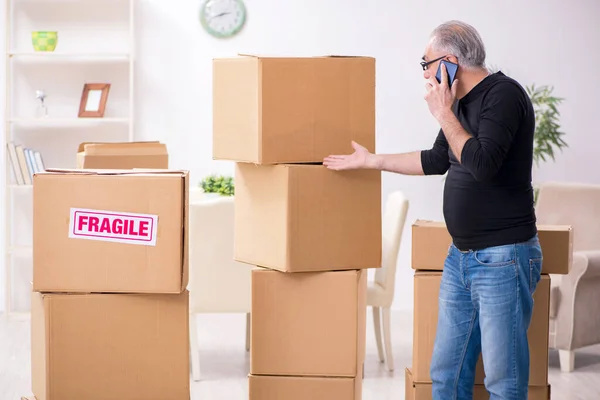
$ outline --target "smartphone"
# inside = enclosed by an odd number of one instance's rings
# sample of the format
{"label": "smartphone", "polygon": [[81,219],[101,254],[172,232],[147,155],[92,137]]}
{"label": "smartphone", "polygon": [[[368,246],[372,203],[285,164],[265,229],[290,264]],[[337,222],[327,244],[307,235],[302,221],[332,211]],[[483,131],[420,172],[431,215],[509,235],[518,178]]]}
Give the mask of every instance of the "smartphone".
{"label": "smartphone", "polygon": [[445,60],[441,60],[440,64],[438,65],[438,69],[436,73],[436,78],[439,84],[442,80],[441,77],[441,64],[443,63],[446,67],[446,68],[448,75],[448,79],[449,87],[451,87],[456,75],[458,69],[458,65],[454,63]]}

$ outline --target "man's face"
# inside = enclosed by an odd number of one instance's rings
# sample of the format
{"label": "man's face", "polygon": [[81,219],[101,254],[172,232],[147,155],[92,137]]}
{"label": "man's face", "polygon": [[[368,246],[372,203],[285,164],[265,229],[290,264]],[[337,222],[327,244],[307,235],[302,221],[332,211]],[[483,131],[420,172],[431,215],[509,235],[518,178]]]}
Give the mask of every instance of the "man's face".
{"label": "man's face", "polygon": [[423,75],[425,79],[428,79],[435,76],[436,73],[439,66],[440,61],[444,59],[450,61],[453,57],[446,54],[435,51],[429,42],[425,49],[424,55],[422,59],[421,65],[424,70]]}

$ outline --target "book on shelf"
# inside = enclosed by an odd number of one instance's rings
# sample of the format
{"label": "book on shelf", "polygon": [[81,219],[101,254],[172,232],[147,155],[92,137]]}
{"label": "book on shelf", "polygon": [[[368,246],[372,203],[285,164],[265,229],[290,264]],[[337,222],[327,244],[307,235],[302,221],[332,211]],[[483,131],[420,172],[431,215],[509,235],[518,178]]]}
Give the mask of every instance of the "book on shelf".
{"label": "book on shelf", "polygon": [[20,145],[15,145],[13,141],[7,144],[9,158],[15,181],[17,185],[31,185],[33,180],[33,174],[44,171],[45,169],[41,153],[38,151],[27,148]]}

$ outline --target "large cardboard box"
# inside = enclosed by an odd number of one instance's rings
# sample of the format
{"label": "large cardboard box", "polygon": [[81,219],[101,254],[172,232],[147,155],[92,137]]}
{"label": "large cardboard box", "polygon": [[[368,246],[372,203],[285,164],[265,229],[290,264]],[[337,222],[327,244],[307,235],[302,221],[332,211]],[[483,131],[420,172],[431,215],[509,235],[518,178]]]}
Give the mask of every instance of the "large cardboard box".
{"label": "large cardboard box", "polygon": [[[432,382],[419,382],[413,379],[412,371],[408,367],[405,371],[405,400],[432,400]],[[550,400],[551,396],[551,385],[544,385],[542,386],[529,386],[528,391],[528,396],[527,400]],[[473,398],[472,400],[489,400],[490,396],[483,383],[474,385]]]}
{"label": "large cardboard box", "polygon": [[155,141],[149,142],[118,142],[100,143],[84,142],[79,145],[77,156],[77,168],[82,169],[131,169],[135,168],[154,169],[168,169],[168,154],[166,145]]}
{"label": "large cardboard box", "polygon": [[275,57],[241,56],[232,58],[214,59],[213,64],[213,158],[249,162],[260,164],[322,162],[323,158],[331,154],[347,154],[352,152],[351,141],[355,141],[375,153],[375,59],[368,57]]}
{"label": "large cardboard box", "polygon": [[263,376],[249,375],[249,400],[362,400],[362,376],[351,378],[329,377],[307,377]]}
{"label": "large cardboard box", "polygon": [[378,171],[367,170],[345,171],[332,171],[321,165],[256,165],[237,162],[235,172],[236,183],[234,256],[237,261],[286,272],[349,270],[380,267],[382,246],[381,175]]}
{"label": "large cardboard box", "polygon": [[[442,272],[416,271],[414,278],[414,314],[413,337],[413,360],[412,371],[415,381],[422,382],[430,381],[430,365],[437,328],[438,310],[438,301]],[[543,274],[534,294],[534,306],[531,323],[528,332],[530,356],[530,386],[545,386],[548,382],[549,314],[550,292],[550,277]],[[476,368],[475,384],[483,384],[485,375],[481,355]]]}
{"label": "large cardboard box", "polygon": [[117,292],[140,293],[179,293],[185,289],[188,279],[188,175],[187,171],[79,170],[50,170],[34,175],[33,268],[33,287],[35,291],[50,292]]}
{"label": "large cardboard box", "polygon": [[189,324],[188,291],[172,295],[136,294],[45,294],[33,292],[32,297],[31,337],[32,365],[32,390],[37,400],[95,400],[118,399],[143,400],[190,400],[189,355]]}
{"label": "large cardboard box", "polygon": [[[443,270],[445,259],[452,241],[444,222],[435,221],[417,220],[412,226],[412,268],[416,270]],[[573,240],[573,228],[569,225],[538,225],[538,234],[544,258],[542,270],[543,274],[568,274],[572,266]]]}
{"label": "large cardboard box", "polygon": [[289,274],[265,269],[252,270],[251,350],[250,375],[286,376],[355,377],[361,375],[365,352],[367,270]]}

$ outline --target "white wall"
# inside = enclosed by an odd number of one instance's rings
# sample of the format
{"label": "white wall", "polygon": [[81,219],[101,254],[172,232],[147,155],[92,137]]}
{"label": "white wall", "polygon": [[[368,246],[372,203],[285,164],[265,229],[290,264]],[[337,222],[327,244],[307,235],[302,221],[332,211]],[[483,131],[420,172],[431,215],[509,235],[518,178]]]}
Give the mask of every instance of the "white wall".
{"label": "white wall", "polygon": [[[600,42],[600,3],[596,0],[543,0],[488,2],[477,0],[431,1],[404,0],[381,0],[369,2],[354,0],[312,0],[296,1],[246,0],[249,16],[246,28],[238,37],[231,40],[216,40],[202,31],[198,17],[200,0],[140,0],[137,10],[136,140],[161,140],[168,144],[172,168],[190,168],[193,184],[211,172],[232,173],[233,163],[211,161],[211,61],[213,57],[228,56],[239,52],[296,55],[345,54],[377,57],[377,146],[379,152],[402,152],[430,147],[438,129],[423,99],[424,86],[419,62],[430,31],[438,24],[449,19],[463,19],[478,28],[487,46],[489,64],[499,66],[524,84],[553,84],[556,94],[567,99],[561,109],[563,126],[570,148],[557,157],[557,161],[543,166],[536,173],[537,181],[564,180],[600,183],[600,159],[597,155],[600,130],[597,125],[599,76],[595,71],[600,62],[600,54],[597,50]],[[411,200],[408,223],[417,218],[441,219],[442,178],[438,177],[416,178],[384,174],[384,195],[395,189],[402,189]],[[410,229],[407,225],[401,250],[394,308],[412,308],[412,272],[410,268]],[[4,63],[0,67],[0,77],[4,76]]]}

